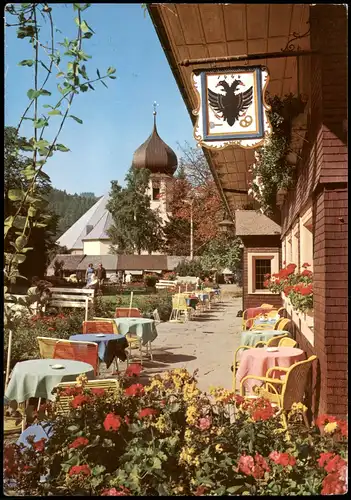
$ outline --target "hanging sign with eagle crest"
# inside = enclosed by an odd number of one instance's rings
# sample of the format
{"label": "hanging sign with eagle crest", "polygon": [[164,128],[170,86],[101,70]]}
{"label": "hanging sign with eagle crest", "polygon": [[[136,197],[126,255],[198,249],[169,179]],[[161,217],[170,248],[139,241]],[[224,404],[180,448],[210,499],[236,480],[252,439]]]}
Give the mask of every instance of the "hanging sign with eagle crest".
{"label": "hanging sign with eagle crest", "polygon": [[266,136],[273,132],[266,113],[271,109],[265,102],[264,97],[269,78],[268,69],[262,66],[245,67],[225,68],[206,70],[195,70],[192,74],[192,81],[199,99],[198,108],[192,112],[197,118],[194,134],[199,146],[208,148],[221,149],[232,145],[236,145],[246,148],[255,148],[262,144]]}

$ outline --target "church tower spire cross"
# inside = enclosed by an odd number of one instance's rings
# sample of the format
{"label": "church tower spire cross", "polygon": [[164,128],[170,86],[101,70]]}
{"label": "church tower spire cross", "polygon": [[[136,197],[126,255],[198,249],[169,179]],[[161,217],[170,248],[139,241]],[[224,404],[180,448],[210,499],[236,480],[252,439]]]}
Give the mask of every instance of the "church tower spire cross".
{"label": "church tower spire cross", "polygon": [[156,117],[157,113],[156,109],[158,105],[159,107],[159,105],[155,100],[153,104],[154,112],[153,110],[154,120],[154,125],[156,128]]}

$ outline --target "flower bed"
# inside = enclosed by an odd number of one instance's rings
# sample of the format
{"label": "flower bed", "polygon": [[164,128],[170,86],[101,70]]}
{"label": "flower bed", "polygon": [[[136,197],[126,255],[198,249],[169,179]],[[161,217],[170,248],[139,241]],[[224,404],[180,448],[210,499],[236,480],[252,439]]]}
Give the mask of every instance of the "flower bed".
{"label": "flower bed", "polygon": [[[79,377],[76,388],[64,390],[71,398],[69,414],[61,415],[56,412],[62,393],[58,392],[58,402],[40,409],[38,419],[53,422],[53,434],[49,441],[42,440],[32,444],[26,451],[14,445],[5,448],[4,476],[6,489],[12,488],[12,494],[30,496],[62,495],[102,496],[219,495],[326,495],[346,492],[347,462],[347,424],[326,414],[320,417],[313,428],[307,429],[302,423],[303,404],[295,404],[290,416],[289,437],[282,428],[270,402],[262,399],[247,401],[231,392],[220,388],[211,390],[211,396],[199,391],[195,376],[182,369],[173,370],[154,377],[149,385],[144,386],[131,378],[140,372],[140,368],[132,365],[121,379],[118,392],[111,396],[101,389],[87,390],[84,377]],[[236,408],[235,419],[231,418],[229,409]],[[40,481],[41,476],[46,476],[45,482]]]}
{"label": "flower bed", "polygon": [[290,264],[280,270],[279,273],[269,274],[265,275],[266,280],[263,285],[273,293],[280,293],[284,292],[285,295],[290,301],[295,310],[305,313],[313,308],[313,273],[306,268],[311,266],[307,263],[303,263],[304,272],[296,273],[296,264]]}

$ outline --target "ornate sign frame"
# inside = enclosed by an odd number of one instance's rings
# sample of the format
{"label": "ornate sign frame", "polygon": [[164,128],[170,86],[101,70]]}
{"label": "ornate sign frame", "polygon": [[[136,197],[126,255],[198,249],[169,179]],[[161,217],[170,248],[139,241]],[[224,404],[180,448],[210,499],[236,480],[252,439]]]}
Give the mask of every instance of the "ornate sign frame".
{"label": "ornate sign frame", "polygon": [[[192,72],[191,78],[198,100],[198,106],[193,112],[197,119],[194,129],[194,136],[199,146],[211,149],[222,149],[229,146],[236,145],[245,148],[255,148],[261,145],[272,130],[267,114],[271,107],[265,103],[265,93],[269,80],[268,68],[261,66],[244,66],[239,67],[208,69],[199,69]],[[237,86],[244,87],[242,92],[238,91]],[[217,127],[221,127],[221,132],[215,132]],[[216,91],[216,87],[222,87],[223,90]]]}

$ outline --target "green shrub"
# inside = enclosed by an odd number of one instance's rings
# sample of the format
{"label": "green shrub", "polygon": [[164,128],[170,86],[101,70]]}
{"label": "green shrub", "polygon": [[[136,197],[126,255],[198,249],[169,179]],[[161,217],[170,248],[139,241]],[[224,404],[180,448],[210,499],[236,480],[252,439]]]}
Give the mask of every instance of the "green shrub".
{"label": "green shrub", "polygon": [[[40,357],[39,349],[37,339],[38,336],[64,339],[68,339],[71,335],[80,333],[82,330],[82,323],[84,319],[84,311],[76,312],[68,315],[60,314],[53,316],[45,316],[42,318],[35,316],[28,318],[24,317],[16,319],[12,333],[11,367],[17,362],[29,359],[35,359]],[[6,362],[8,347],[9,331],[6,327],[4,330],[4,362]]]}
{"label": "green shrub", "polygon": [[[162,291],[156,294],[142,295],[134,296],[132,306],[140,309],[144,317],[152,317],[153,310],[157,309],[161,320],[164,321],[168,321],[172,308],[172,294],[165,291]],[[116,307],[129,307],[130,303],[130,295],[118,295],[112,300],[106,300],[105,298],[97,297],[95,301],[94,311],[94,315],[98,317],[114,317]]]}
{"label": "green shrub", "polygon": [[201,265],[200,261],[196,260],[190,261],[182,260],[177,266],[174,270],[175,273],[180,276],[199,276],[203,274],[204,270]]}
{"label": "green shrub", "polygon": [[146,287],[155,287],[157,280],[156,276],[150,275],[146,275],[144,279],[144,280]]}

